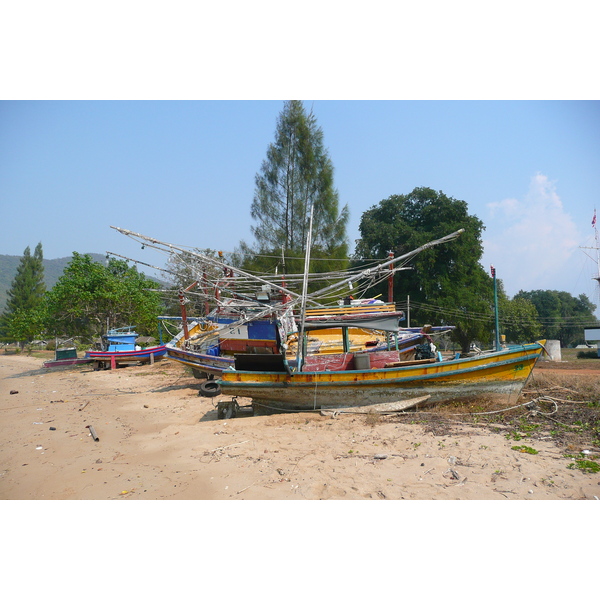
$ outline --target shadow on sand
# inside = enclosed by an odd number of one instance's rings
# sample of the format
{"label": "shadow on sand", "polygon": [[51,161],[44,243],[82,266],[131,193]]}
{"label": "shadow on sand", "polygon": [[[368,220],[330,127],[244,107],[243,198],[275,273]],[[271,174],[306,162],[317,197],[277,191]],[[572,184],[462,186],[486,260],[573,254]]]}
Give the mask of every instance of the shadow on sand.
{"label": "shadow on sand", "polygon": [[35,376],[40,375],[48,374],[49,369],[45,368],[38,368],[40,369],[35,369],[14,374],[6,376],[6,379],[17,379]]}
{"label": "shadow on sand", "polygon": [[222,396],[218,396],[212,399],[213,403],[213,408],[204,414],[198,421],[201,422],[219,420],[238,419],[252,417],[257,414],[252,404],[244,403],[238,404],[237,397]]}
{"label": "shadow on sand", "polygon": [[190,390],[190,389],[195,390],[199,390],[199,385],[196,385],[187,383],[183,383],[178,385],[176,384],[172,384],[164,386],[151,389],[150,391],[154,393],[165,393],[173,391]]}

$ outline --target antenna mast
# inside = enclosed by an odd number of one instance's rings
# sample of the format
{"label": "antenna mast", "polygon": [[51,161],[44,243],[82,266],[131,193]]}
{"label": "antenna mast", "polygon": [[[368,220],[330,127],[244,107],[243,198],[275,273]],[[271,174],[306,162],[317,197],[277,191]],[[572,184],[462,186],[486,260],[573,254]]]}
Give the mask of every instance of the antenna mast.
{"label": "antenna mast", "polygon": [[[598,231],[596,223],[596,209],[594,209],[594,213],[592,221],[592,226],[594,230],[595,246],[591,247],[582,247],[583,249],[596,250],[596,256],[595,260],[597,267],[597,274],[591,278],[596,280],[598,284],[598,296],[600,301],[600,244],[598,235]],[[589,257],[593,260],[595,258]]]}
{"label": "antenna mast", "polygon": [[594,216],[592,222],[593,227],[595,232],[595,237],[596,247],[595,245],[596,253],[596,260],[597,264],[598,272],[597,276],[592,278],[597,281],[600,287],[600,245],[598,237],[598,230],[596,224],[596,209],[594,209]]}

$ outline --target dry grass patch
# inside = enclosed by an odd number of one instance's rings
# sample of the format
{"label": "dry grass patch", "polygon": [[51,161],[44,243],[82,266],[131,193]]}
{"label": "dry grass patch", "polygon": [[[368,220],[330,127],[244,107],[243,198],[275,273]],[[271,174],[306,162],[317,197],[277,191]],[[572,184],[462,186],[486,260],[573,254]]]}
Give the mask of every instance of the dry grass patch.
{"label": "dry grass patch", "polygon": [[518,398],[510,399],[510,404],[496,402],[483,398],[467,402],[452,402],[420,408],[391,418],[424,425],[426,429],[436,435],[449,435],[458,423],[487,427],[513,441],[543,439],[551,439],[566,452],[578,453],[587,448],[600,455],[600,378],[583,377],[567,372],[561,373],[537,372]]}

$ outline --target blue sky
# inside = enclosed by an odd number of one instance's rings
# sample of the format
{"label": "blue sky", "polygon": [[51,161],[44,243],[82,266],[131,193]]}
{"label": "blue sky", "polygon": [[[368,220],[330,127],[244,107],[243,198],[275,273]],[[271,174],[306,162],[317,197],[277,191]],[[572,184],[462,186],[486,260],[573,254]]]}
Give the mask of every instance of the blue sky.
{"label": "blue sky", "polygon": [[[232,251],[242,239],[252,242],[250,210],[255,176],[274,137],[277,118],[283,107],[283,101],[5,101],[0,104],[0,195],[5,229],[0,240],[0,253],[17,255],[41,241],[46,259],[70,256],[72,252],[113,252],[157,265],[162,256],[142,252],[136,244],[109,228],[112,224],[179,245]],[[594,245],[592,215],[600,203],[600,101],[355,101],[305,100],[305,108],[314,110],[335,169],[335,183],[342,203],[352,212],[348,233],[353,246],[363,212],[392,194],[403,194],[425,185],[467,203],[470,211],[485,223],[483,266],[494,264],[510,296],[522,289],[559,289],[575,295],[583,293],[599,305],[598,291],[591,278],[598,268],[580,247]]]}
{"label": "blue sky", "polygon": [[271,0],[233,6],[174,0],[168,6],[126,0],[106,0],[102,10],[59,0],[53,3],[11,3],[0,10],[5,27],[0,38],[1,55],[12,57],[0,65],[0,208],[3,225],[0,253],[18,255],[41,240],[46,258],[70,256],[72,252],[113,252],[154,264],[161,256],[145,252],[109,227],[115,225],[177,244],[230,251],[243,239],[249,242],[254,179],[264,158],[285,99],[300,98],[314,111],[335,169],[335,184],[351,215],[348,235],[353,248],[362,213],[390,195],[408,193],[416,186],[428,186],[465,202],[485,224],[483,266],[494,264],[510,296],[522,289],[558,289],[577,295],[584,292],[598,306],[597,266],[580,247],[594,245],[591,217],[600,206],[600,85],[597,77],[598,35],[586,0],[572,0],[569,10],[542,2],[507,0],[501,8],[472,1],[405,3],[377,0],[366,9],[340,11],[337,2],[306,0],[301,11]]}

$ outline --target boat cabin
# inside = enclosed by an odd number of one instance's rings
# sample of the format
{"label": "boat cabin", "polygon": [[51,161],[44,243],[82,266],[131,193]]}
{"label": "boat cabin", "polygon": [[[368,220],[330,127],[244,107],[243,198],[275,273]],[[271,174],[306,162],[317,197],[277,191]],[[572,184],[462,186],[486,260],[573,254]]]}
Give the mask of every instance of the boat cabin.
{"label": "boat cabin", "polygon": [[108,333],[103,336],[103,341],[104,351],[113,352],[122,352],[139,350],[140,348],[136,346],[136,341],[139,336],[132,328],[129,327],[125,328],[108,330]]}
{"label": "boat cabin", "polygon": [[72,359],[77,358],[77,351],[75,347],[71,347],[69,348],[56,348],[55,353],[55,360],[59,360]]}

